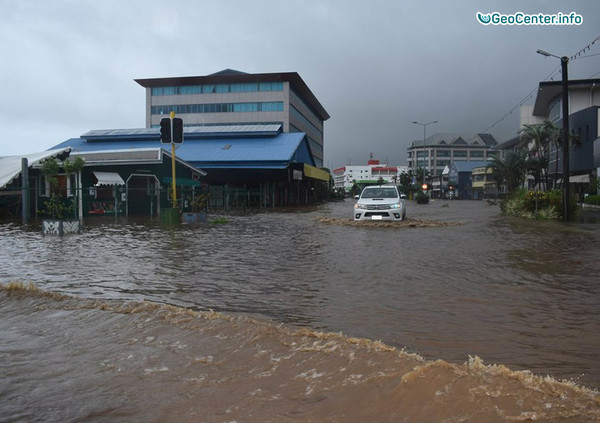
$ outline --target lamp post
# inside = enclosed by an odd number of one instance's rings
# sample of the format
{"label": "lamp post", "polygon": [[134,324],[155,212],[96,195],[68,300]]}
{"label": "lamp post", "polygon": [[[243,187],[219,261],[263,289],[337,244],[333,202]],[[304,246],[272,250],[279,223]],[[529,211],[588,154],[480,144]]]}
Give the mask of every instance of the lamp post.
{"label": "lamp post", "polygon": [[537,53],[547,57],[554,57],[561,60],[562,82],[562,141],[563,163],[563,217],[564,221],[570,221],[569,202],[570,197],[569,186],[570,171],[569,156],[569,116],[568,93],[568,64],[569,58],[565,56],[560,57],[540,49],[538,49]]}
{"label": "lamp post", "polygon": [[[439,121],[435,120],[437,121],[432,121],[427,123],[423,123],[415,121],[411,122],[414,124],[417,124],[423,126],[423,134],[424,132],[423,141],[423,151],[425,152],[426,132],[426,128],[428,125],[437,123]],[[425,182],[425,168],[424,166],[423,175],[423,185]],[[418,163],[418,157],[417,159],[417,165]]]}

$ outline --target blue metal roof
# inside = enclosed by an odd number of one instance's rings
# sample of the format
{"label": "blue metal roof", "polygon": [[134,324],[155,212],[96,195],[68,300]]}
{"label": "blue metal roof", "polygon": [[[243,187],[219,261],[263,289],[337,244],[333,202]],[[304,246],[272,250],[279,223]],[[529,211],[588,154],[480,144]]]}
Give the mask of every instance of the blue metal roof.
{"label": "blue metal roof", "polygon": [[[314,160],[310,152],[304,133],[296,132],[292,133],[279,133],[275,136],[259,137],[234,137],[212,138],[185,140],[183,144],[176,145],[176,156],[200,168],[283,168],[292,162],[299,162],[314,165]],[[70,139],[52,148],[72,147],[72,152],[103,151],[110,150],[153,148],[160,147],[171,153],[171,144],[161,144],[154,136],[143,137],[143,132],[136,134],[141,136],[134,139],[126,135],[113,135],[110,140],[89,140],[83,137]]]}
{"label": "blue metal roof", "polygon": [[[282,124],[226,124],[219,125],[184,126],[184,138],[188,139],[214,137],[257,137],[275,136],[282,132]],[[109,141],[129,139],[146,140],[160,140],[160,132],[159,128],[135,128],[133,129],[122,129],[92,130],[80,136],[89,141]]]}
{"label": "blue metal roof", "polygon": [[471,172],[474,168],[487,166],[492,162],[488,161],[454,161],[453,164],[459,172]]}

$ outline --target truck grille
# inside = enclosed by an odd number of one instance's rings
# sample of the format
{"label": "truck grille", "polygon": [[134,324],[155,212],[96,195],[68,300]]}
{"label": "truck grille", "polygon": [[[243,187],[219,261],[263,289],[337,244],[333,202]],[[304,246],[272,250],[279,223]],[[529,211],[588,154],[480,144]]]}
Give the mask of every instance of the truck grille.
{"label": "truck grille", "polygon": [[390,206],[388,205],[368,205],[367,208],[367,210],[389,210],[390,208]]}

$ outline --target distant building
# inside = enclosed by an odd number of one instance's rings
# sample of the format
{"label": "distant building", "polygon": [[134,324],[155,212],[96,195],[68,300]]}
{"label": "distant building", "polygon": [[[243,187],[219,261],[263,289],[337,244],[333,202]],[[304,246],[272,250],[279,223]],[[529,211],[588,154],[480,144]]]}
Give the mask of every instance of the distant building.
{"label": "distant building", "polygon": [[486,164],[486,165],[473,168],[471,173],[472,189],[472,193],[473,199],[480,199],[497,197],[499,193],[496,181],[493,174],[493,169]]}
{"label": "distant building", "polygon": [[284,133],[304,132],[317,167],[323,167],[324,123],[330,116],[297,72],[251,74],[227,69],[216,73],[204,76],[173,77],[148,79],[136,79],[137,83],[146,88],[146,128],[157,127],[161,118],[168,116],[171,110],[184,119],[184,126],[205,126],[255,124],[280,124]]}
{"label": "distant building", "polygon": [[491,158],[493,154],[492,150],[498,143],[494,136],[490,134],[485,134],[463,135],[443,133],[437,133],[427,138],[425,141],[421,140],[414,141],[408,149],[408,169],[413,175],[417,174],[418,169],[425,169],[427,175],[433,176],[441,174],[446,166],[450,166],[456,162],[484,161]]}
{"label": "distant building", "polygon": [[382,163],[378,160],[370,159],[366,165],[347,165],[333,170],[334,189],[344,189],[345,192],[349,192],[355,184],[360,185],[378,184],[381,179],[385,183],[393,183],[398,184],[400,175],[408,171],[408,166],[391,166],[386,163]]}
{"label": "distant building", "polygon": [[450,191],[455,198],[462,199],[477,199],[484,198],[479,196],[480,192],[477,183],[474,190],[473,183],[474,182],[473,173],[474,169],[486,168],[488,162],[484,161],[456,161],[449,167],[448,182]]}

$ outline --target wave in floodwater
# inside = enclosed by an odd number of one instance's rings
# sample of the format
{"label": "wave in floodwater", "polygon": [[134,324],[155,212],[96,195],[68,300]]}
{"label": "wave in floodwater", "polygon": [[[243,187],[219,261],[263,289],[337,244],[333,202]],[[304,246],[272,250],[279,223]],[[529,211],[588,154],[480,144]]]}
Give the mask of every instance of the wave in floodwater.
{"label": "wave in floodwater", "polygon": [[[200,411],[200,405],[214,413],[198,421],[258,421],[328,421],[356,421],[372,412],[377,417],[405,415],[390,406],[398,401],[412,421],[429,421],[408,404],[411,392],[441,409],[425,408],[440,420],[461,421],[461,410],[471,416],[470,401],[503,398],[493,409],[513,411],[472,417],[472,421],[534,420],[542,415],[560,416],[548,421],[559,421],[572,412],[575,421],[592,421],[598,409],[595,392],[600,386],[600,242],[599,219],[586,212],[579,223],[537,222],[503,218],[496,207],[479,202],[455,201],[418,206],[410,202],[407,221],[400,225],[356,225],[351,221],[352,203],[331,204],[312,212],[227,215],[220,225],[165,227],[152,220],[87,219],[81,235],[62,238],[42,237],[37,227],[0,223],[0,282],[33,283],[44,292],[70,296],[60,300],[44,295],[4,296],[0,307],[2,332],[0,376],[0,411],[9,410],[12,421],[126,421],[195,420],[179,408]],[[588,396],[567,404],[524,400],[513,409],[508,398],[508,380],[517,383],[510,388],[542,389],[567,386]],[[422,385],[404,391],[402,381],[418,374],[419,383],[431,382],[427,391]],[[310,342],[320,349],[330,347],[347,355],[325,363],[336,354],[311,351]],[[163,414],[157,417],[150,412],[155,402]],[[246,404],[252,412],[245,418],[239,418]],[[273,372],[273,379],[256,376]],[[463,404],[456,391],[469,400]],[[360,398],[371,399],[372,408]],[[181,323],[171,324],[174,315]]]}
{"label": "wave in floodwater", "polygon": [[426,360],[419,356],[373,341],[278,324],[268,320],[143,302],[83,299],[39,290],[32,286],[9,284],[0,287],[0,358],[0,406],[3,421],[158,422],[281,422],[336,421],[340,422],[455,421],[476,421],[495,422],[518,421],[588,422],[600,420],[600,398],[597,392],[523,371],[512,371],[503,366],[487,365],[475,356],[463,364]]}

